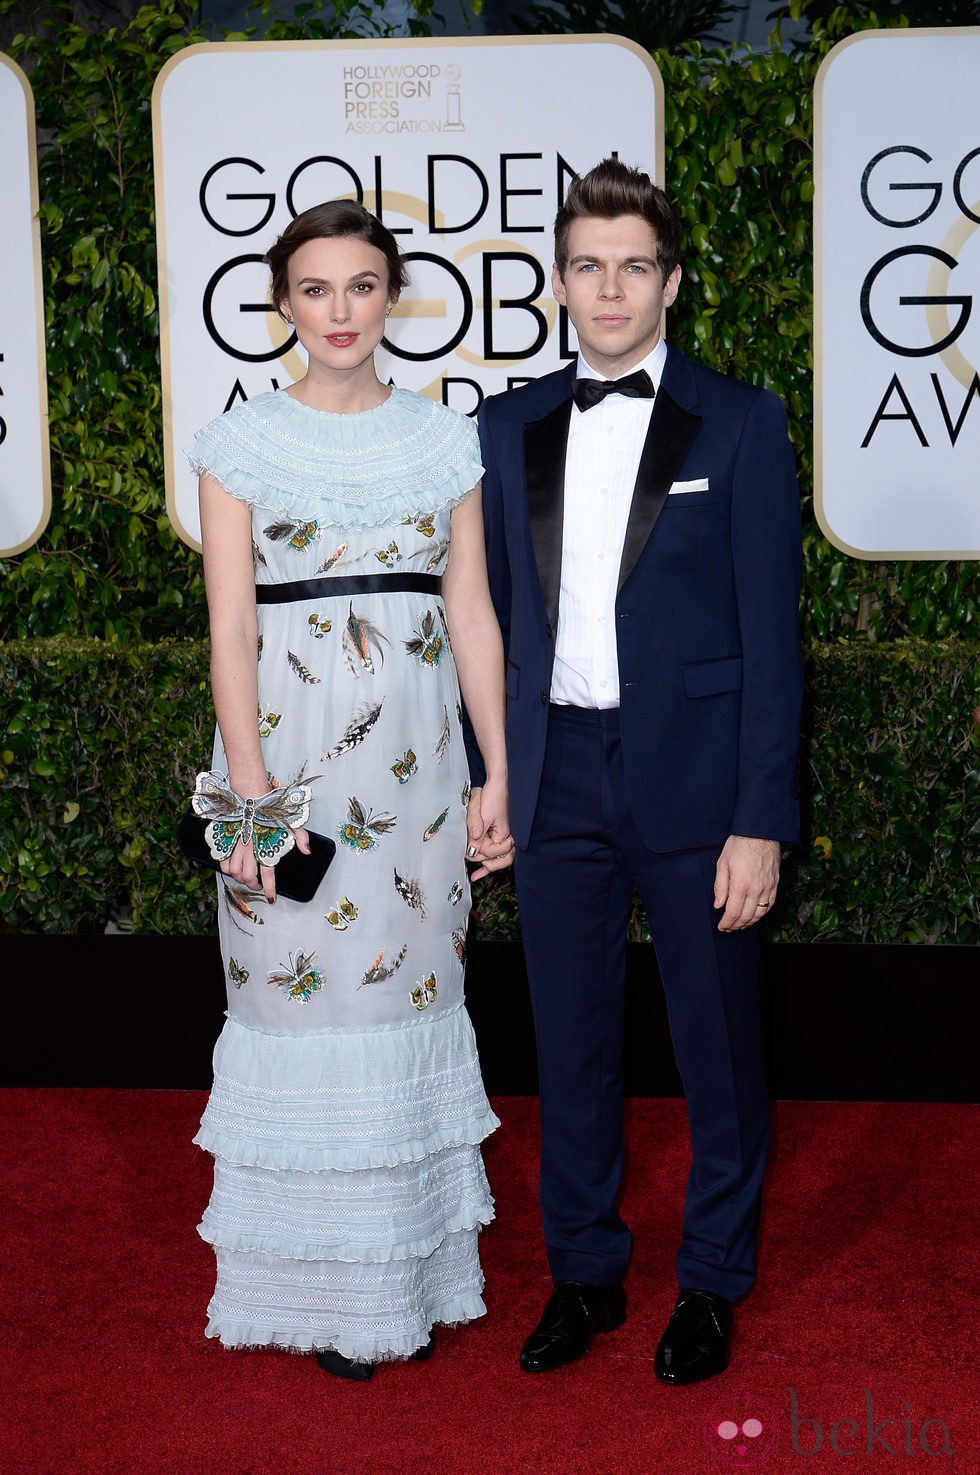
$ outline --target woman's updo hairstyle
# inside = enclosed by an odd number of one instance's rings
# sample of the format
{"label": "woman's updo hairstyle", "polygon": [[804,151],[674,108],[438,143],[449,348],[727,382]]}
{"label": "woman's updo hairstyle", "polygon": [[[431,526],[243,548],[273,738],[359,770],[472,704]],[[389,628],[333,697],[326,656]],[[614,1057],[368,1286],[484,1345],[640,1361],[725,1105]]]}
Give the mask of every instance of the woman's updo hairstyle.
{"label": "woman's updo hairstyle", "polygon": [[390,301],[396,302],[409,282],[404,261],[394,236],[377,218],[354,200],[333,200],[310,208],[294,218],[269,250],[265,258],[271,272],[270,296],[275,310],[282,315],[281,304],[289,296],[288,265],[294,252],[309,241],[325,238],[357,237],[378,249],[385,258],[388,272],[388,292]]}

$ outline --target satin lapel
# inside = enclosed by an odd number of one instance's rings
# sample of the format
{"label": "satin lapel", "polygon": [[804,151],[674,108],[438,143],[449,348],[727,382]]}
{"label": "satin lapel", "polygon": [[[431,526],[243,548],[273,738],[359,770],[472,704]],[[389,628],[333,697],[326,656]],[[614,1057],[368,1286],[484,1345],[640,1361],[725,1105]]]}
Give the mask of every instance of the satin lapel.
{"label": "satin lapel", "polygon": [[564,487],[564,464],[572,402],[570,397],[543,419],[529,423],[524,428],[525,464],[529,522],[537,569],[550,629],[554,631],[557,627],[561,566]]}
{"label": "satin lapel", "polygon": [[627,525],[617,591],[621,590],[644,548],[662,509],[670,488],[701,424],[701,417],[683,407],[661,386],[657,393],[640,461]]}

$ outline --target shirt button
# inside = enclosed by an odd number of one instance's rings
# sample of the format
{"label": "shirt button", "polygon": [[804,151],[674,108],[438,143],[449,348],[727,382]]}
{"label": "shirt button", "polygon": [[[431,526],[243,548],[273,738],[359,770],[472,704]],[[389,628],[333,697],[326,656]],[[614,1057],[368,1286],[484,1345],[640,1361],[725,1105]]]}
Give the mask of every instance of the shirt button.
{"label": "shirt button", "polygon": [[600,560],[604,560],[606,554],[602,551],[597,552],[597,558]]}

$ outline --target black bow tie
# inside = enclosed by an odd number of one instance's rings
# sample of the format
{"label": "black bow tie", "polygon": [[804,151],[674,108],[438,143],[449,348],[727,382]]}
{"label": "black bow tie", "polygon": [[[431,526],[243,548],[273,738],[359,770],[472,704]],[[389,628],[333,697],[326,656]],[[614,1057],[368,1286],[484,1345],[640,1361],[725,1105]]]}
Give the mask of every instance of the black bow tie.
{"label": "black bow tie", "polygon": [[640,369],[618,380],[598,380],[590,378],[580,378],[575,380],[573,386],[573,397],[576,405],[580,411],[584,411],[596,405],[608,394],[617,394],[639,398],[653,398],[655,393],[652,382],[647,371]]}

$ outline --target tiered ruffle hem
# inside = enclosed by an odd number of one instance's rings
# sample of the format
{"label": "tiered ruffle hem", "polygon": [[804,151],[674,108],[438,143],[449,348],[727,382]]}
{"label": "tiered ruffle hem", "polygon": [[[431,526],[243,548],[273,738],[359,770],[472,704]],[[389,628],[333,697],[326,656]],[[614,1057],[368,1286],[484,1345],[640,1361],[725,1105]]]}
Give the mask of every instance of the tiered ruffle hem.
{"label": "tiered ruffle hem", "polygon": [[471,1024],[463,1005],[416,1023],[289,1035],[266,1033],[229,1017],[216,1046],[214,1086],[195,1141],[215,1156],[215,1188],[198,1232],[215,1248],[218,1274],[206,1333],[232,1347],[273,1345],[301,1352],[332,1348],[348,1358],[373,1362],[407,1357],[427,1342],[433,1325],[462,1323],[485,1313],[476,1238],[494,1211],[478,1145],[498,1124],[484,1093]]}

